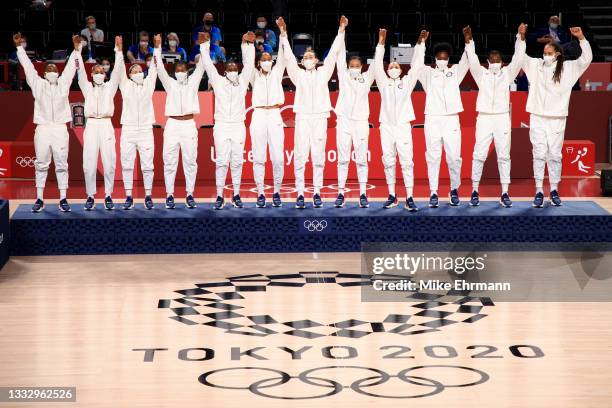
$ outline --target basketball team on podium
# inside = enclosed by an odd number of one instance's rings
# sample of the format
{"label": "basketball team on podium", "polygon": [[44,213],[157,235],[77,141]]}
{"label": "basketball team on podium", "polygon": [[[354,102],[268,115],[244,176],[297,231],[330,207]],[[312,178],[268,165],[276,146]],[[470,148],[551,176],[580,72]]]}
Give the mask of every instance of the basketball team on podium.
{"label": "basketball team on podium", "polygon": [[[34,97],[36,200],[31,210],[38,213],[44,209],[43,193],[50,163],[54,161],[60,195],[59,210],[71,211],[66,196],[68,185],[68,135],[66,123],[72,121],[68,96],[75,72],[83,95],[86,120],[83,148],[83,165],[87,197],[83,208],[95,210],[97,162],[100,154],[104,172],[104,208],[111,211],[116,158],[115,135],[111,121],[114,111],[114,96],[120,88],[122,97],[120,153],[126,197],[122,207],[127,211],[135,206],[132,193],[135,156],[139,153],[145,191],[144,208],[154,209],[152,196],[154,143],[152,127],[155,122],[152,99],[158,77],[166,92],[165,114],[167,119],[163,135],[163,159],[167,209],[175,209],[174,184],[180,154],[186,182],[186,208],[196,208],[194,193],[197,171],[198,132],[194,117],[199,111],[198,88],[205,71],[215,96],[213,137],[216,156],[216,198],[214,209],[224,209],[224,189],[229,168],[233,187],[232,206],[242,208],[240,188],[246,130],[245,95],[251,86],[253,112],[250,127],[254,177],[258,195],[256,207],[266,208],[264,177],[268,149],[273,171],[272,207],[280,207],[284,164],[284,132],[280,109],[284,102],[282,82],[285,70],[296,88],[293,109],[295,116],[294,165],[297,209],[305,208],[305,167],[310,155],[313,177],[313,208],[323,207],[321,192],[326,155],[327,123],[332,109],[337,116],[338,192],[334,205],[339,208],[345,205],[345,187],[353,149],[360,190],[359,206],[366,209],[369,205],[366,194],[368,177],[369,91],[375,81],[381,95],[380,132],[382,158],[389,195],[382,207],[391,208],[398,204],[396,188],[396,164],[399,159],[406,191],[405,209],[412,211],[419,210],[413,198],[414,179],[411,123],[415,118],[410,95],[418,80],[426,93],[424,132],[430,193],[429,208],[439,207],[438,185],[440,161],[444,150],[450,177],[449,205],[458,207],[461,176],[461,129],[459,115],[463,110],[459,86],[469,69],[478,86],[476,136],[473,157],[471,206],[479,205],[479,183],[491,142],[495,145],[501,186],[500,205],[509,207],[511,121],[510,116],[510,86],[521,69],[526,73],[530,86],[526,109],[530,114],[530,138],[533,148],[533,167],[536,191],[533,207],[544,207],[544,171],[548,165],[551,205],[562,205],[558,192],[561,173],[561,154],[571,89],[592,60],[592,51],[580,27],[570,29],[583,51],[578,59],[565,62],[562,48],[553,41],[544,46],[543,58],[531,58],[525,54],[526,24],[519,25],[512,62],[503,66],[501,53],[489,50],[487,67],[480,65],[469,25],[464,28],[465,50],[458,64],[449,65],[450,46],[443,44],[434,45],[435,67],[424,65],[425,46],[429,33],[423,29],[418,37],[409,71],[403,75],[401,66],[395,61],[384,67],[386,30],[381,28],[373,64],[364,72],[360,57],[346,58],[345,31],[349,21],[342,15],[336,37],[321,66],[315,51],[307,50],[299,63],[292,52],[283,18],[275,20],[281,34],[276,62],[266,51],[256,57],[255,33],[249,32],[242,36],[242,71],[235,62],[226,63],[224,73],[220,74],[210,58],[209,33],[199,33],[200,56],[191,75],[184,60],[175,63],[172,75],[167,72],[162,59],[160,34],[154,37],[154,60],[145,76],[139,64],[124,68],[122,37],[115,37],[115,67],[108,79],[102,65],[93,65],[90,83],[80,51],[80,37],[73,36],[74,48],[61,75],[56,65],[48,63],[41,78],[21,45],[21,34],[13,35],[17,54]],[[331,105],[328,82],[336,68],[339,82],[339,95],[335,108]]]}

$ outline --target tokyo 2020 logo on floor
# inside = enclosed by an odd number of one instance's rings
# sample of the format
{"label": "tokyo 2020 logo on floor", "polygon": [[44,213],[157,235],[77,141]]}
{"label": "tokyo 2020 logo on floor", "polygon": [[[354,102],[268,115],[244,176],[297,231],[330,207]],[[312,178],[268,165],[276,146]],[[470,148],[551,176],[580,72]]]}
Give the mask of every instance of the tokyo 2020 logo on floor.
{"label": "tokyo 2020 logo on floor", "polygon": [[[392,333],[405,336],[440,331],[445,327],[457,324],[473,323],[487,316],[485,309],[494,305],[490,298],[470,296],[469,292],[449,291],[445,293],[438,293],[418,291],[406,292],[406,302],[394,302],[394,313],[387,313],[378,321],[369,321],[357,316],[348,316],[339,321],[325,321],[307,316],[297,319],[282,318],[282,311],[272,302],[264,314],[249,309],[247,298],[256,294],[261,295],[280,290],[304,303],[303,308],[306,314],[314,299],[300,298],[300,294],[292,291],[304,291],[312,285],[337,285],[334,289],[348,290],[372,284],[374,277],[358,274],[334,272],[305,272],[271,275],[255,274],[230,277],[217,282],[197,283],[194,287],[175,291],[180,297],[159,300],[158,307],[172,311],[171,319],[186,325],[204,325],[221,329],[228,333],[259,337],[282,334],[307,338],[330,336],[358,338],[378,332]],[[405,276],[385,275],[376,275],[375,279],[405,279]],[[348,313],[352,310],[349,304]]]}

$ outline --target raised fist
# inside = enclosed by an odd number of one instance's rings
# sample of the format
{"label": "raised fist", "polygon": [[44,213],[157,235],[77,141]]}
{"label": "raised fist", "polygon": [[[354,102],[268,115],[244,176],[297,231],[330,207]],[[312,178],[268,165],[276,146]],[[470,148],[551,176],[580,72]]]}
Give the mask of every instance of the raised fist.
{"label": "raised fist", "polygon": [[15,47],[16,47],[20,46],[22,41],[22,37],[20,32],[17,33],[13,35],[13,39]]}
{"label": "raised fist", "polygon": [[210,34],[207,32],[199,32],[198,35],[198,43],[202,44],[206,42],[210,41]]}
{"label": "raised fist", "polygon": [[72,38],[73,45],[75,50],[80,50],[81,48],[81,37],[78,35],[73,35]]}
{"label": "raised fist", "polygon": [[122,50],[123,46],[123,41],[122,36],[116,36],[115,39],[115,47],[120,51]]}
{"label": "raised fist", "polygon": [[255,35],[252,31],[249,31],[242,36],[242,40],[243,42],[254,43],[255,41],[256,36]]}
{"label": "raised fist", "polygon": [[340,28],[345,29],[348,25],[349,21],[347,17],[343,15],[342,15],[340,19],[340,24],[339,22]]}
{"label": "raised fist", "polygon": [[528,26],[527,24],[523,23],[521,23],[518,28],[518,32],[521,37],[522,41],[523,40],[525,39]]}
{"label": "raised fist", "polygon": [[287,28],[286,26],[286,22],[285,22],[283,17],[280,17],[276,19],[276,23],[281,33],[286,33]]}
{"label": "raised fist", "polygon": [[469,25],[465,27],[464,27],[462,31],[463,31],[464,39],[466,43],[467,43],[473,39],[471,28]]}
{"label": "raised fist", "polygon": [[380,45],[384,45],[386,40],[387,30],[383,28],[380,28],[379,31],[379,43]]}
{"label": "raised fist", "polygon": [[429,36],[429,32],[425,30],[422,30],[420,33],[419,37],[417,41],[417,43],[425,43]]}
{"label": "raised fist", "polygon": [[580,40],[584,39],[585,37],[582,31],[581,27],[570,27],[570,31],[573,36]]}

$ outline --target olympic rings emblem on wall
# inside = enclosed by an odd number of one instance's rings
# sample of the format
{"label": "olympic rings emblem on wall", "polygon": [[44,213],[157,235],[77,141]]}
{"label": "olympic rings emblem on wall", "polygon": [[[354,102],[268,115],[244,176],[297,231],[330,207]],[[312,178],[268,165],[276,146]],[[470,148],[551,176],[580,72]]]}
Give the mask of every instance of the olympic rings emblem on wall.
{"label": "olympic rings emblem on wall", "polygon": [[17,164],[21,167],[34,167],[35,160],[36,158],[35,157],[23,156],[17,156],[15,160],[16,160],[16,164]]}
{"label": "olympic rings emblem on wall", "polygon": [[321,232],[326,228],[327,228],[328,224],[326,220],[305,220],[303,223],[304,228],[310,232]]}
{"label": "olympic rings emblem on wall", "polygon": [[[486,372],[470,367],[454,365],[421,365],[406,368],[401,370],[396,374],[389,374],[381,369],[361,366],[332,366],[320,367],[306,370],[295,376],[280,370],[263,367],[242,367],[226,368],[209,371],[202,374],[197,378],[200,383],[207,386],[221,389],[236,390],[247,390],[256,395],[269,398],[288,400],[301,400],[321,398],[332,396],[349,389],[362,395],[379,398],[402,399],[408,399],[428,397],[441,393],[447,388],[465,387],[479,385],[488,381],[490,377]],[[257,370],[274,374],[266,378],[256,380],[247,385],[241,386],[222,385],[211,381],[211,377],[219,373],[233,371],[244,371],[245,377],[252,379],[253,375],[249,371]],[[325,389],[316,395],[303,396],[293,395],[275,395],[268,390],[288,383],[293,380],[298,380],[304,385]],[[355,380],[349,385],[343,385],[334,379],[325,377],[320,374],[313,376],[316,372],[326,370],[364,370],[369,373],[363,377]],[[379,386],[390,381],[392,379],[397,379],[403,383],[426,388],[419,393],[393,394],[386,395],[379,390]],[[477,376],[462,383],[448,384],[424,374],[414,375],[416,371],[424,371],[442,369],[446,372],[456,373],[455,378],[464,378],[471,373]],[[376,391],[369,389],[376,386]]]}

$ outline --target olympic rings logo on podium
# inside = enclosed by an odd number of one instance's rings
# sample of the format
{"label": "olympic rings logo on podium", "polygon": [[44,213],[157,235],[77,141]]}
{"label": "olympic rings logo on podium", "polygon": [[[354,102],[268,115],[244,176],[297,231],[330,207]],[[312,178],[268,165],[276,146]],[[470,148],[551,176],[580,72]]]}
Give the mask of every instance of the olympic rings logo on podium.
{"label": "olympic rings logo on podium", "polygon": [[304,227],[307,231],[312,232],[321,232],[326,228],[327,228],[328,224],[326,220],[305,220],[303,224]]}
{"label": "olympic rings logo on podium", "polygon": [[35,157],[23,156],[17,156],[16,159],[16,164],[17,164],[21,167],[34,167],[35,160],[36,158]]}
{"label": "olympic rings logo on podium", "polygon": [[[305,370],[295,377],[281,370],[263,367],[239,367],[219,369],[206,372],[197,377],[200,383],[207,386],[221,389],[242,390],[247,390],[256,395],[269,398],[288,400],[302,400],[328,397],[338,394],[344,390],[349,389],[362,395],[379,398],[402,399],[422,398],[439,394],[447,388],[465,387],[483,384],[489,380],[489,375],[484,371],[469,367],[454,365],[423,365],[404,368],[396,374],[389,374],[381,369],[361,366],[331,366],[321,367]],[[244,375],[248,378],[252,378],[254,369],[275,374],[243,386],[231,385],[222,385],[211,382],[211,377],[218,373],[233,371],[244,371]],[[288,383],[293,380],[299,380],[302,384],[325,389],[317,394],[305,396],[298,396],[294,394],[276,395],[268,390]],[[344,385],[332,378],[325,377],[320,374],[313,376],[315,372],[326,370],[364,370],[368,373],[363,377],[355,380],[349,385]],[[409,384],[418,388],[426,388],[421,392],[398,394],[385,394],[379,387],[392,379],[397,379],[406,385]],[[414,375],[416,371],[442,370],[445,378],[449,378],[447,373],[456,373],[453,378],[463,378],[467,375],[477,375],[462,383],[452,384],[446,384],[441,381],[421,373]],[[407,389],[403,385],[402,390]]]}

